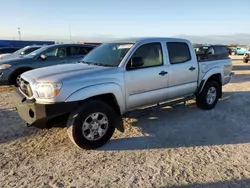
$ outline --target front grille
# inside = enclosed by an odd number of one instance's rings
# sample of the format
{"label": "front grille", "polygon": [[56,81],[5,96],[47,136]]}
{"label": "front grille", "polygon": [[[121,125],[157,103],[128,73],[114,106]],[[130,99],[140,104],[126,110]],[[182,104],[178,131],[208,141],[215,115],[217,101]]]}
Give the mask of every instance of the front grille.
{"label": "front grille", "polygon": [[20,84],[20,90],[28,97],[32,97],[33,95],[33,93],[29,83],[23,79],[21,77]]}

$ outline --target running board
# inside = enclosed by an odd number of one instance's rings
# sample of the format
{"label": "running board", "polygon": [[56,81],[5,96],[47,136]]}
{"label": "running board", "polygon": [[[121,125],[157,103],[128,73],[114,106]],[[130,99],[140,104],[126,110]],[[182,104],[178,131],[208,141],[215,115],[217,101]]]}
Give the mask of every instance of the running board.
{"label": "running board", "polygon": [[150,105],[152,106],[142,108],[129,111],[122,116],[125,118],[132,118],[132,117],[144,115],[149,113],[153,111],[154,110],[169,106],[172,107],[176,106],[181,103],[185,103],[183,104],[186,105],[186,102],[190,100],[192,100],[196,97],[194,96],[187,96],[189,97],[181,98],[179,99],[166,102],[158,103],[154,105]]}

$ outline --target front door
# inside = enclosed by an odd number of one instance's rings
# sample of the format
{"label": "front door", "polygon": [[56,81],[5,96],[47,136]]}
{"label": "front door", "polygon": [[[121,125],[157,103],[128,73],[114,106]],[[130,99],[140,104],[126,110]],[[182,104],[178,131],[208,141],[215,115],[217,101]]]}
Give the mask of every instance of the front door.
{"label": "front door", "polygon": [[67,52],[66,47],[53,47],[55,48],[51,48],[42,54],[46,56],[46,59],[40,61],[43,61],[36,66],[43,67],[50,66],[54,65],[67,63]]}
{"label": "front door", "polygon": [[[167,86],[168,84],[168,66],[164,64],[162,51],[162,47],[160,42],[155,43],[149,43],[142,45],[137,49],[128,62],[125,73],[126,97],[126,103],[127,111],[137,107],[155,103],[164,100],[168,98]],[[143,64],[140,66],[135,68],[131,67],[131,59],[135,58],[140,58]]]}

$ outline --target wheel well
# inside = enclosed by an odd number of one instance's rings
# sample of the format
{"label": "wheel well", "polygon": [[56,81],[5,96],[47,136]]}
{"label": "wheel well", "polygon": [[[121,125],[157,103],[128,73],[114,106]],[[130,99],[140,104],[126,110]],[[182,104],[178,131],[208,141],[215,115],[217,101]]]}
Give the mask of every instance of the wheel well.
{"label": "wheel well", "polygon": [[115,111],[116,112],[119,114],[121,114],[119,105],[118,104],[115,96],[113,95],[115,94],[109,93],[105,94],[103,94],[88,98],[89,99],[84,99],[86,100],[93,99],[97,99],[102,101],[110,105]]}
{"label": "wheel well", "polygon": [[15,77],[18,76],[18,75],[30,70],[32,70],[32,68],[28,67],[24,67],[22,68],[17,69],[10,75],[9,80],[9,82],[12,84],[16,83],[15,82]]}
{"label": "wheel well", "polygon": [[207,81],[207,82],[214,81],[218,82],[219,85],[222,86],[222,82],[221,75],[219,74],[215,74],[211,76],[210,76],[208,80]]}
{"label": "wheel well", "polygon": [[215,74],[211,76],[210,76],[206,82],[207,83],[211,81],[215,81],[219,84],[220,88],[220,93],[219,98],[223,97],[222,96],[222,81],[221,74]]}

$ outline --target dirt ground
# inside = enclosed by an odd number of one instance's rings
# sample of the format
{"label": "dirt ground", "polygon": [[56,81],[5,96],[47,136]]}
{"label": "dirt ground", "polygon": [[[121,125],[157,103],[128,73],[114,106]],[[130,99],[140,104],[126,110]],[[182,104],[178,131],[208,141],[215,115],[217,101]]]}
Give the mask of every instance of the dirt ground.
{"label": "dirt ground", "polygon": [[182,105],[172,108],[165,108],[149,112],[141,117],[125,119],[126,129],[124,134],[116,132],[112,140],[100,149],[92,151],[81,150],[74,146],[68,138],[65,129],[40,130],[35,128],[27,128],[14,109],[11,99],[11,90],[7,87],[0,87],[0,187],[73,187],[146,187],[197,188],[229,188],[250,187],[250,92],[250,65],[242,63],[242,57],[236,56],[234,60],[234,70],[236,74],[231,82],[223,88],[223,98],[213,110],[205,111],[198,109],[192,100],[186,105]]}

